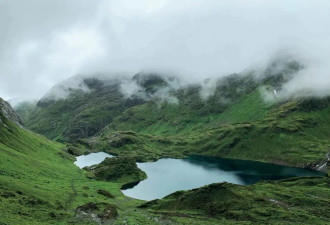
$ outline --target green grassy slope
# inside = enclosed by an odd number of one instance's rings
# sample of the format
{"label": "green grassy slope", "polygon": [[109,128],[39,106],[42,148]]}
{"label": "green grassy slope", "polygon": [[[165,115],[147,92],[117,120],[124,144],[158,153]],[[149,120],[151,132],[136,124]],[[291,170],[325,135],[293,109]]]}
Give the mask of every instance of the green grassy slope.
{"label": "green grassy slope", "polygon": [[[123,130],[130,130],[146,134],[156,134],[154,135],[170,134],[174,135],[183,133],[187,133],[200,130],[204,128],[218,127],[231,124],[248,121],[253,121],[265,117],[272,104],[272,103],[265,103],[258,88],[257,89],[241,97],[227,106],[223,106],[226,110],[220,113],[210,112],[206,112],[207,108],[205,109],[207,103],[200,99],[197,89],[192,96],[184,96],[182,102],[176,105],[166,103],[159,107],[156,102],[150,102],[130,108],[114,119],[114,120],[110,125],[100,132],[100,134]],[[191,101],[195,100],[197,105],[195,110],[190,109],[192,106],[185,103],[188,99]]]}
{"label": "green grassy slope", "polygon": [[[329,99],[308,99],[281,102],[265,103],[259,91],[257,90],[240,98],[236,103],[231,105],[224,113],[202,117],[198,117],[202,122],[187,122],[182,121],[175,126],[173,121],[181,120],[179,116],[165,117],[165,115],[171,115],[171,109],[176,106],[165,106],[161,109],[144,105],[136,106],[126,111],[122,115],[130,114],[130,123],[126,122],[118,123],[119,117],[108,128],[103,130],[98,138],[83,141],[89,148],[100,149],[116,154],[121,154],[133,156],[140,161],[155,160],[162,157],[182,157],[186,155],[196,154],[245,159],[250,159],[289,165],[302,166],[322,160],[330,148],[330,132],[328,128],[330,123],[330,106]],[[114,128],[117,122],[119,130],[132,130],[128,132],[117,132]],[[193,121],[194,116],[189,116]],[[153,117],[164,118],[162,120]],[[187,124],[181,126],[181,122]]]}
{"label": "green grassy slope", "polygon": [[[115,220],[109,223],[114,224],[256,224],[261,223],[276,224],[325,224],[329,219],[328,215],[329,207],[329,178],[298,178],[281,181],[262,182],[249,186],[243,186],[227,184],[215,184],[204,188],[183,192],[174,193],[162,200],[147,203],[122,196],[120,188],[123,183],[105,182],[86,178],[85,172],[74,165],[72,157],[62,150],[65,146],[59,143],[48,140],[27,130],[23,130],[0,113],[0,210],[1,214],[0,224],[95,224],[91,219],[77,217],[76,208],[89,202],[94,202],[99,208],[108,203],[114,205],[120,216]],[[107,198],[102,190],[107,190],[116,198]],[[112,144],[120,146],[122,142],[119,139]],[[125,135],[135,136],[133,132]],[[168,143],[163,140],[159,143]],[[145,206],[139,208],[140,204]]]}
{"label": "green grassy slope", "polygon": [[152,99],[144,104],[135,106],[128,109],[116,117],[100,134],[107,132],[130,130],[141,133],[159,135],[163,134],[170,135],[175,135],[200,130],[204,128],[215,127],[243,122],[251,122],[265,117],[272,108],[278,106],[271,102],[265,102],[263,92],[268,89],[272,93],[274,89],[278,88],[294,74],[301,69],[301,65],[295,61],[281,62],[281,69],[277,69],[275,74],[272,69],[278,66],[276,61],[269,65],[262,78],[256,78],[253,73],[243,74],[234,74],[212,81],[214,84],[214,90],[206,90],[210,92],[208,98],[203,98],[201,94],[204,87],[199,84],[184,86],[170,93],[178,99],[178,104],[169,103],[159,104],[158,99]]}
{"label": "green grassy slope", "polygon": [[[22,129],[7,119],[0,111],[0,209],[1,215],[0,220],[0,224],[67,224],[71,223],[86,224],[94,224],[87,220],[81,220],[76,217],[76,208],[79,206],[89,202],[94,202],[98,204],[115,204],[119,213],[119,217],[115,223],[122,224],[124,220],[131,224],[155,224],[149,213],[133,208],[143,202],[124,197],[119,188],[127,181],[117,182],[106,182],[93,180],[86,178],[85,173],[73,164],[73,157],[62,151],[66,147],[62,144],[48,140],[44,137]],[[99,190],[106,190],[111,192],[115,197],[114,199],[109,199],[102,195],[98,194]]]}
{"label": "green grassy slope", "polygon": [[[26,127],[49,138],[64,142],[70,141],[74,142],[81,138],[91,137],[101,130],[100,135],[106,132],[123,131],[130,130],[144,134],[163,135],[176,135],[206,128],[215,127],[242,122],[252,122],[265,116],[272,106],[271,102],[266,104],[260,96],[261,89],[268,87],[272,90],[279,87],[297,71],[302,67],[294,61],[287,61],[280,65],[270,64],[263,77],[258,79],[252,74],[235,74],[213,81],[214,92],[199,84],[191,85],[180,85],[176,79],[156,74],[138,74],[132,78],[127,89],[140,88],[130,97],[124,97],[121,87],[123,80],[118,79],[111,82],[96,78],[82,78],[82,85],[87,86],[90,91],[83,91],[79,89],[70,88],[64,89],[69,93],[66,98],[56,100],[45,97],[39,101],[35,109],[30,113],[26,113],[24,108],[20,107],[16,109],[23,118]],[[202,97],[204,92],[209,92],[208,97]],[[275,74],[271,71],[280,66]],[[61,88],[60,83],[53,91]]]}
{"label": "green grassy slope", "polygon": [[69,141],[74,141],[78,138],[80,138],[92,136],[108,124],[118,115],[127,108],[139,103],[139,100],[129,99],[124,98],[119,89],[119,84],[115,82],[109,84],[105,84],[96,79],[86,79],[82,81],[90,88],[89,92],[71,89],[67,98],[55,100],[45,98],[40,100],[34,110],[27,114],[22,106],[18,106],[16,110],[23,119],[26,127],[51,139],[64,142]]}
{"label": "green grassy slope", "polygon": [[[170,91],[167,95],[177,99],[177,102],[162,102],[155,93],[163,88],[168,88],[170,83],[166,78],[156,74],[137,74],[131,81],[136,83],[141,89],[136,95],[130,98],[124,97],[120,90],[120,81],[105,84],[99,79],[86,79],[82,81],[88,84],[92,91],[71,90],[68,98],[59,100],[41,100],[35,109],[24,120],[27,127],[50,138],[64,142],[69,141],[82,143],[94,151],[104,150],[116,154],[133,156],[139,161],[155,160],[162,157],[184,157],[185,155],[196,154],[256,160],[296,166],[303,166],[320,161],[329,150],[330,145],[329,138],[330,134],[327,128],[330,123],[329,113],[330,107],[329,99],[286,99],[276,98],[273,93],[273,89],[280,89],[284,82],[290,79],[301,67],[296,61],[289,61],[280,66],[281,70],[275,68],[280,67],[271,63],[262,78],[257,79],[251,74],[240,75],[234,74],[214,81],[215,88],[208,98],[203,98],[201,94],[204,88],[200,85],[187,85]],[[265,93],[273,96],[271,100],[265,102]]]}
{"label": "green grassy slope", "polygon": [[[117,80],[110,82],[95,78],[86,78],[82,80],[83,84],[88,87],[90,91],[83,91],[79,89],[69,88],[64,90],[69,94],[66,98],[53,99],[46,96],[40,100],[35,108],[32,112],[24,105],[18,106],[16,110],[23,119],[26,127],[51,139],[62,141],[70,141],[74,142],[78,139],[92,136],[109,124],[108,129],[115,130],[129,130],[130,126],[135,130],[145,133],[175,133],[189,130],[197,125],[202,125],[223,112],[241,97],[256,90],[258,83],[252,76],[242,76],[235,74],[217,81],[217,87],[215,93],[206,100],[201,99],[200,92],[202,87],[199,85],[191,85],[174,88],[172,83],[174,78],[168,78],[164,76],[156,74],[137,74],[129,83],[135,85],[140,89],[130,97],[125,97],[121,91],[121,85],[124,80]],[[162,98],[166,98],[177,99],[178,104],[164,102]],[[60,84],[50,92],[55,92],[62,88]],[[194,126],[187,126],[188,123]],[[171,90],[166,93],[167,89]],[[159,129],[161,125],[163,129]],[[128,89],[133,88],[129,86]]]}

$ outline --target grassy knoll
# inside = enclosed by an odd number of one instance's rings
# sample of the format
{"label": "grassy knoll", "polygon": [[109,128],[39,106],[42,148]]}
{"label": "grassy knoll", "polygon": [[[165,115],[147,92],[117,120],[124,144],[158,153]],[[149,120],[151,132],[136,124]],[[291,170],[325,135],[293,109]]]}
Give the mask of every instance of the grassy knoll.
{"label": "grassy knoll", "polygon": [[147,174],[138,168],[134,159],[130,157],[123,157],[119,156],[119,157],[110,158],[106,158],[104,161],[97,165],[91,166],[86,168],[86,170],[91,172],[93,177],[98,180],[102,180],[116,182],[125,183],[134,183],[139,182],[147,178]]}

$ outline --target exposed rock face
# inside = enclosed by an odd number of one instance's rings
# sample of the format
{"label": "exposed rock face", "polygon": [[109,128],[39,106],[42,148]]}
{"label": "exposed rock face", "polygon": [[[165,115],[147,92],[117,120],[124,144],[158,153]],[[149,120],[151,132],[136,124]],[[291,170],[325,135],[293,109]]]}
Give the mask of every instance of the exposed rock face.
{"label": "exposed rock face", "polygon": [[[1,98],[0,99],[0,112],[9,120],[15,123],[21,127],[23,127],[23,124],[20,118],[15,112],[9,103],[8,103]],[[1,118],[0,121],[2,124]]]}
{"label": "exposed rock face", "polygon": [[89,222],[99,224],[107,223],[109,220],[113,220],[117,218],[118,217],[118,213],[115,205],[103,203],[102,204],[98,204],[91,202],[90,202],[76,208],[76,213],[75,222],[80,223],[85,222],[83,223]]}
{"label": "exposed rock face", "polygon": [[307,168],[320,171],[321,172],[325,172],[326,174],[327,170],[329,164],[330,166],[330,153],[326,153],[328,154],[325,154],[325,158],[315,163],[310,163],[305,167]]}

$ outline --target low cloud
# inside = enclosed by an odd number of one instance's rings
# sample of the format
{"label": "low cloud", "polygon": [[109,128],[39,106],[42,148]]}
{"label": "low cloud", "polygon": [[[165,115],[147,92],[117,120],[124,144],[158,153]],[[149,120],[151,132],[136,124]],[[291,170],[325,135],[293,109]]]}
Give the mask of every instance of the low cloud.
{"label": "low cloud", "polygon": [[[135,98],[133,97],[141,98],[147,101],[150,100],[156,101],[160,105],[165,102],[172,104],[178,104],[179,102],[178,98],[174,94],[174,92],[181,88],[182,84],[180,80],[176,77],[172,75],[172,77],[165,76],[159,73],[155,75],[164,82],[164,85],[155,86],[154,90],[148,91],[146,87],[142,84],[151,78],[149,77],[152,73],[147,74],[139,73],[134,77],[130,79],[121,80],[120,88],[125,98]],[[144,76],[140,82],[134,78],[141,74]]]}
{"label": "low cloud", "polygon": [[210,78],[201,82],[201,84],[200,95],[203,100],[206,100],[215,93],[217,85],[218,79],[214,78]]}
{"label": "low cloud", "polygon": [[84,81],[85,77],[81,76],[75,76],[56,85],[52,88],[50,90],[45,96],[43,96],[42,100],[56,100],[54,101],[65,99],[69,97],[73,90],[77,91],[79,90],[83,92],[87,92],[87,93],[91,91]]}
{"label": "low cloud", "polygon": [[306,68],[295,75],[291,80],[284,84],[280,93],[279,94],[280,96],[289,98],[290,97],[296,98],[299,97],[323,97],[330,96],[330,87],[329,70],[325,71],[321,68]]}
{"label": "low cloud", "polygon": [[129,80],[123,80],[120,86],[121,91],[125,98],[132,98],[134,96],[145,98],[145,94],[141,91],[143,91],[143,88],[136,83],[135,81]]}

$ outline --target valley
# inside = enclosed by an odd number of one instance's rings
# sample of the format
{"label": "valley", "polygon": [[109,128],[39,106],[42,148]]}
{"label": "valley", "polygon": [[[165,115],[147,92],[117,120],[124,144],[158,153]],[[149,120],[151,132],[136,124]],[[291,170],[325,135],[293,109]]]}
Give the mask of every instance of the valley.
{"label": "valley", "polygon": [[[15,113],[2,99],[0,152],[0,199],[3,224],[259,224],[267,221],[272,224],[324,224],[329,221],[330,177],[323,176],[329,172],[326,167],[322,167],[322,176],[312,171],[312,177],[306,177],[308,173],[286,175],[279,170],[278,177],[275,168],[283,168],[288,173],[291,170],[319,169],[318,165],[327,165],[326,154],[329,152],[330,98],[279,98],[273,94],[273,89],[280,89],[281,84],[300,68],[296,62],[287,62],[283,69],[274,75],[267,70],[263,79],[255,79],[252,74],[242,75],[234,74],[217,81],[214,91],[204,100],[201,91],[203,87],[198,85],[174,86],[178,83],[177,78],[151,74],[138,74],[129,82],[140,88],[129,97],[121,92],[123,82],[117,80],[110,82],[97,78],[81,80],[90,90],[86,92],[80,89],[65,89],[69,95],[63,99],[51,99],[48,95],[35,104],[26,103],[14,107],[23,122],[18,120]],[[252,182],[235,182],[232,180],[214,180],[215,174],[209,174],[210,180],[195,187],[182,187],[153,198],[148,202],[124,196],[121,186],[142,181],[149,181],[145,171],[139,169],[145,163],[166,162],[166,159],[172,162],[186,162],[194,158],[198,164],[207,159],[204,166],[216,167],[228,165],[227,171],[238,172],[241,169],[241,177]],[[101,154],[102,151],[117,157],[97,161],[98,165],[80,169],[74,163],[75,157],[89,154]],[[249,171],[258,171],[260,178],[252,178]],[[245,173],[241,163],[248,165],[250,162],[241,160],[252,160]],[[159,174],[154,175],[166,183],[171,183]],[[272,93],[270,100],[265,100],[265,93]],[[306,169],[283,167],[272,164],[306,168]],[[187,168],[188,177],[189,172],[198,174],[192,168]],[[172,164],[169,161],[164,165],[166,168]],[[10,117],[3,112],[12,112]]]}
{"label": "valley", "polygon": [[330,225],[330,93],[330,29],[330,1],[322,0],[287,1],[269,0],[265,1],[247,0],[224,1],[214,0],[117,0],[28,0],[0,0],[0,225],[269,225]]}

